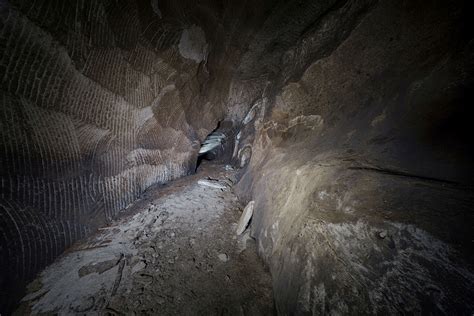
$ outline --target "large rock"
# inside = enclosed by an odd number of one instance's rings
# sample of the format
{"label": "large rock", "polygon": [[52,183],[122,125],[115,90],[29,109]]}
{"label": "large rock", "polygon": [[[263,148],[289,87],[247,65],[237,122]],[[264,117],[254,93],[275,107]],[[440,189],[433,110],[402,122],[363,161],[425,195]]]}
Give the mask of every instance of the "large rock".
{"label": "large rock", "polygon": [[[259,251],[268,263],[274,279],[276,305],[280,314],[445,314],[467,315],[473,313],[474,279],[472,243],[474,196],[473,190],[472,140],[469,136],[467,117],[472,117],[472,93],[465,89],[472,84],[472,46],[465,34],[467,22],[462,7],[450,2],[409,2],[380,1],[359,15],[356,24],[342,39],[336,34],[341,20],[354,21],[348,15],[362,2],[349,2],[333,10],[304,34],[305,38],[288,51],[286,65],[295,65],[282,74],[284,84],[267,88],[265,112],[241,129],[241,147],[252,143],[252,159],[237,187],[244,198],[254,200],[259,211],[252,218],[252,234],[258,241]],[[297,68],[304,69],[301,76]]]}
{"label": "large rock", "polygon": [[238,223],[236,231],[237,235],[241,235],[246,229],[253,215],[255,201],[250,201],[244,209]]}

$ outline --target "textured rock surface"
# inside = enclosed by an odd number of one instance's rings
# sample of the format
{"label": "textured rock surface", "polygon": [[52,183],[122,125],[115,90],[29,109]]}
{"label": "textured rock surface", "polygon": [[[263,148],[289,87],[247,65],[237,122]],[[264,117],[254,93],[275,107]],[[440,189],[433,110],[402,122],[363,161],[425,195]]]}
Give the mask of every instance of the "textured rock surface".
{"label": "textured rock surface", "polygon": [[[260,102],[266,109],[242,130],[241,147],[251,143],[252,159],[240,183],[242,196],[256,201],[252,231],[258,242],[260,252],[271,266],[278,312],[282,314],[399,314],[404,313],[469,314],[473,312],[474,280],[472,238],[474,195],[472,189],[472,141],[469,137],[468,117],[472,117],[472,41],[466,34],[463,9],[452,2],[420,1],[403,2],[380,1],[356,17],[361,1],[346,3],[329,13],[284,54],[287,61],[281,68],[282,84],[270,85]],[[355,27],[348,29],[340,21],[359,21]],[[346,38],[336,42],[343,33]]]}
{"label": "textured rock surface", "polygon": [[250,201],[247,205],[244,210],[237,226],[237,230],[236,231],[237,235],[241,235],[246,229],[248,226],[253,214],[254,205],[254,201]]}
{"label": "textured rock surface", "polygon": [[197,180],[205,175],[225,181],[229,178],[234,179],[232,171],[224,171],[223,166],[211,166],[207,165],[196,175],[178,180],[169,185],[151,187],[128,210],[132,215],[116,221],[85,242],[76,246],[41,273],[40,277],[29,285],[29,293],[23,300],[22,307],[16,310],[17,315],[50,313],[64,315],[84,313],[88,315],[105,314],[144,315],[272,315],[273,309],[271,279],[257,254],[255,242],[242,236],[238,238],[234,234],[241,208],[235,195],[229,186],[224,190],[199,186]]}
{"label": "textured rock surface", "polygon": [[159,1],[12,0],[0,2],[0,131],[0,227],[1,307],[10,310],[25,283],[75,241],[116,216],[151,184],[167,181],[194,172],[201,142],[221,123],[227,141],[222,151],[241,169],[240,194],[246,200],[255,200],[251,231],[272,271],[276,306],[280,314],[327,313],[410,313],[473,314],[474,287],[472,241],[474,197],[473,188],[473,145],[470,128],[474,61],[469,18],[473,6],[466,1],[416,1],[362,0],[293,1],[271,0],[247,2],[207,0]]}
{"label": "textured rock surface", "polygon": [[[0,108],[0,166],[0,226],[1,306],[10,306],[25,282],[75,241],[87,235],[99,225],[111,220],[151,184],[169,181],[194,171],[200,143],[216,125],[223,113],[217,98],[207,97],[205,91],[210,90],[206,67],[197,63],[195,48],[196,35],[189,38],[194,46],[184,48],[193,59],[181,57],[178,46],[184,27],[170,1],[161,1],[163,18],[156,14],[149,1],[32,1],[13,0],[0,2],[0,75],[1,85]],[[192,29],[191,35],[197,33],[200,45],[205,45],[202,30]],[[199,120],[194,119],[199,112]]]}
{"label": "textured rock surface", "polygon": [[100,230],[96,235],[72,249],[44,271],[28,287],[30,292],[22,301],[22,306],[16,310],[16,315],[35,314],[68,314],[182,315],[272,315],[273,306],[270,274],[265,270],[261,260],[257,255],[255,241],[244,237],[236,238],[234,232],[240,213],[238,200],[230,187],[220,190],[200,186],[197,182],[199,178],[205,175],[225,181],[233,176],[234,172],[224,171],[223,166],[207,165],[196,175],[179,180],[169,185],[152,187],[128,209],[129,215]]}

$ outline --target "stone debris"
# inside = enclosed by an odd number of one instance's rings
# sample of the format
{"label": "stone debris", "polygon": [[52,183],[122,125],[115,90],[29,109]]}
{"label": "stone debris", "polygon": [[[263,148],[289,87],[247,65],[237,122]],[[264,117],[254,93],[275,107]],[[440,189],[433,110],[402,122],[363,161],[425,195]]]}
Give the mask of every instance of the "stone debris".
{"label": "stone debris", "polygon": [[[44,271],[38,280],[30,288],[31,292],[23,300],[25,308],[33,314],[57,314],[64,315],[75,314],[100,315],[104,314],[121,315],[195,315],[197,310],[204,314],[214,314],[216,310],[227,315],[239,314],[241,301],[248,304],[245,315],[264,315],[273,314],[273,306],[270,274],[266,272],[257,255],[255,241],[248,243],[247,251],[241,252],[240,242],[234,234],[234,226],[238,219],[238,201],[231,190],[204,189],[196,184],[200,178],[217,185],[232,175],[221,166],[215,166],[215,172],[180,180],[167,187],[168,193],[164,194],[161,186],[155,191],[149,190],[144,200],[131,207],[132,214],[111,223],[110,229],[101,229],[98,234],[76,250],[62,257]],[[222,299],[230,296],[231,300]]]}
{"label": "stone debris", "polygon": [[218,182],[220,181],[210,180],[206,180],[202,179],[198,181],[198,184],[202,186],[205,186],[218,189],[225,189],[228,187],[225,185]]}
{"label": "stone debris", "polygon": [[254,205],[255,203],[256,202],[252,201],[247,204],[247,205],[244,210],[240,219],[237,228],[237,235],[241,235],[246,229],[253,215]]}

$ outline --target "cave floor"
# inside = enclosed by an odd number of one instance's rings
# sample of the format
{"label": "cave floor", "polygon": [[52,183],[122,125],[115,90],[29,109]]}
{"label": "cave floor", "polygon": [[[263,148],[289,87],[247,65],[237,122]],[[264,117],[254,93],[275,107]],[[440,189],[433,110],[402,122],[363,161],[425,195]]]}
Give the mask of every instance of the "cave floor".
{"label": "cave floor", "polygon": [[[28,287],[28,291],[16,314],[29,314],[148,315],[264,315],[273,314],[273,305],[270,275],[257,255],[255,241],[248,236],[248,231],[241,236],[236,236],[235,232],[242,208],[232,190],[232,184],[235,180],[235,171],[225,170],[224,166],[207,163],[196,174],[173,182],[167,185],[155,186],[147,190],[140,199],[126,209],[126,215],[99,230],[93,237],[76,245],[43,271]],[[198,184],[198,180],[207,178],[222,188],[214,188]]]}

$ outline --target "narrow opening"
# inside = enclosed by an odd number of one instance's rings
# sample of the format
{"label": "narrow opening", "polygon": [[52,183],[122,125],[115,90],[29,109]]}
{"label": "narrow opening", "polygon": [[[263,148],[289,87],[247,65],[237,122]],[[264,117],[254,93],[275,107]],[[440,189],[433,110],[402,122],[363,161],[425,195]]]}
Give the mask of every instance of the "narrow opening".
{"label": "narrow opening", "polygon": [[196,171],[203,161],[210,161],[214,160],[218,158],[220,153],[223,149],[223,144],[226,136],[223,132],[219,131],[220,125],[220,121],[217,126],[206,138],[201,145],[199,152],[196,167]]}

